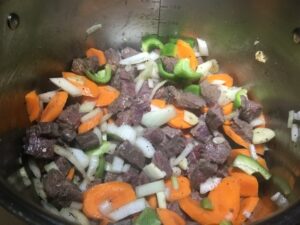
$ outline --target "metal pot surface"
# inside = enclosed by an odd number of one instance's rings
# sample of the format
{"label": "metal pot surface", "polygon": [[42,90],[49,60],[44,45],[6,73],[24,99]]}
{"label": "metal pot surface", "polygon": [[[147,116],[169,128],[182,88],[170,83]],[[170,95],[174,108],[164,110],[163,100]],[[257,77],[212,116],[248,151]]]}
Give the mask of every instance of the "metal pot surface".
{"label": "metal pot surface", "polygon": [[[277,137],[271,144],[267,156],[270,167],[280,171],[288,171],[295,180],[295,187],[289,197],[291,203],[289,207],[280,211],[268,218],[261,220],[257,224],[298,224],[300,220],[300,147],[290,142],[290,131],[287,127],[288,110],[300,110],[299,98],[300,94],[300,45],[294,43],[292,32],[295,28],[300,26],[300,5],[298,0],[254,0],[250,1],[228,0],[207,0],[112,0],[108,1],[98,0],[53,0],[49,1],[33,0],[22,1],[18,0],[1,0],[0,5],[0,116],[0,156],[0,204],[30,224],[67,224],[67,222],[50,214],[41,208],[31,189],[24,189],[18,180],[10,178],[20,166],[19,161],[24,128],[29,125],[24,105],[24,94],[33,88],[44,92],[49,87],[45,85],[47,77],[59,74],[70,66],[72,58],[82,56],[87,48],[93,46],[100,48],[130,46],[137,47],[141,37],[147,33],[166,35],[178,34],[195,37],[200,36],[208,42],[211,58],[217,58],[222,69],[232,75],[239,85],[253,85],[251,96],[263,104],[265,114],[268,118],[269,126],[276,131]],[[255,52],[261,49],[268,57],[267,63],[260,63],[255,60]],[[86,29],[95,24],[102,24],[102,28],[87,36]]]}

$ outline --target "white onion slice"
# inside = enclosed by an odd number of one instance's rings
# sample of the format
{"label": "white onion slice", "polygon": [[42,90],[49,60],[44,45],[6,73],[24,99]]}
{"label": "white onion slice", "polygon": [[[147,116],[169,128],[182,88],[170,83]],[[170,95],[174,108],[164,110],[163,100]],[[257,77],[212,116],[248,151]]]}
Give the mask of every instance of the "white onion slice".
{"label": "white onion slice", "polygon": [[153,79],[148,79],[148,84],[149,88],[154,88],[154,83]]}
{"label": "white onion slice", "polygon": [[200,56],[209,56],[209,54],[208,47],[206,41],[202,40],[204,39],[197,38],[197,40],[199,51]]}
{"label": "white onion slice", "polygon": [[153,88],[153,89],[150,96],[150,100],[153,98],[158,90],[167,83],[167,80],[165,80],[160,82]]}
{"label": "white onion slice", "polygon": [[71,202],[70,207],[71,208],[75,209],[80,210],[82,209],[83,203],[77,202],[73,202],[75,201]]}
{"label": "white onion slice", "polygon": [[159,169],[155,164],[151,163],[147,165],[143,168],[143,172],[152,180],[156,180],[164,178],[166,176],[166,172]]}
{"label": "white onion slice", "polygon": [[44,200],[43,201],[42,199],[41,204],[43,207],[45,209],[55,215],[58,215],[59,217],[60,214],[57,208],[56,208],[48,202]]}
{"label": "white onion slice", "polygon": [[51,82],[62,89],[67,92],[73,97],[77,97],[82,95],[81,90],[75,86],[74,85],[64,78],[49,78]]}
{"label": "white onion slice", "polygon": [[150,141],[149,142],[146,138],[142,137],[138,137],[136,140],[135,144],[138,149],[144,154],[144,156],[148,158],[152,158],[155,152],[155,150],[153,146]]}
{"label": "white onion slice", "polygon": [[90,223],[86,216],[83,213],[76,209],[72,208],[69,209],[69,210],[71,214],[75,217],[76,223],[80,224],[81,225],[90,225]]}
{"label": "white onion slice", "polygon": [[150,59],[153,61],[157,60],[160,56],[157,52],[153,51],[149,54]]}
{"label": "white onion slice", "polygon": [[175,166],[171,168],[173,169],[172,170],[173,176],[177,176],[176,177],[180,176],[182,171],[181,172],[181,168]]}
{"label": "white onion slice", "polygon": [[98,30],[102,28],[102,24],[97,24],[93,25],[90,27],[86,29],[87,36],[88,35],[90,35]]}
{"label": "white onion slice", "polygon": [[123,219],[131,215],[135,214],[144,210],[148,205],[147,201],[143,198],[142,198],[131,202],[125,205],[112,212],[107,216],[114,221],[118,221]]}
{"label": "white onion slice", "polygon": [[189,111],[185,110],[184,111],[184,115],[183,120],[193,126],[197,124],[199,121],[198,117],[193,113]]}
{"label": "white onion slice", "polygon": [[166,209],[167,207],[166,196],[164,192],[163,191],[161,192],[156,193],[157,200],[158,206],[158,208],[162,208]]}
{"label": "white onion slice", "polygon": [[138,198],[151,195],[155,193],[161,192],[165,190],[165,185],[163,180],[158,180],[160,181],[157,181],[145,184],[138,186],[135,187],[135,191]]}
{"label": "white onion slice", "polygon": [[295,111],[291,110],[289,112],[287,126],[289,128],[291,128],[293,123],[294,117],[294,112]]}
{"label": "white onion slice", "polygon": [[137,68],[138,71],[144,70],[146,68],[145,63],[140,63],[142,64],[137,64],[136,68]]}
{"label": "white onion slice", "polygon": [[222,179],[218,177],[211,177],[209,178],[205,181],[206,182],[201,183],[199,188],[200,190],[200,194],[205,194],[211,191],[216,188],[221,181]]}
{"label": "white onion slice", "polygon": [[269,141],[275,137],[275,132],[272,130],[268,128],[256,128],[253,130],[253,134],[252,143],[255,144],[263,144]]}
{"label": "white onion slice", "polygon": [[136,137],[136,133],[135,129],[128,125],[123,125],[119,127],[118,127],[114,124],[108,124],[107,127],[107,133],[119,138],[123,140],[127,140],[133,144],[135,143]]}
{"label": "white onion slice", "polygon": [[298,126],[297,124],[292,124],[291,131],[291,138],[292,142],[296,143],[298,139],[299,135],[299,131]]}
{"label": "white onion slice", "polygon": [[223,106],[233,101],[234,101],[236,95],[239,90],[240,92],[241,88],[239,87],[232,87],[228,88],[228,87],[223,85],[219,85],[219,89],[221,92],[220,96],[218,100],[218,104],[222,106]]}
{"label": "white onion slice", "polygon": [[79,110],[80,113],[86,113],[90,112],[94,109],[96,105],[96,101],[87,101],[89,100],[85,101],[80,105]]}
{"label": "white onion slice", "polygon": [[100,113],[101,113],[101,109],[100,108],[96,108],[93,110],[81,117],[81,123],[83,123],[93,118]]}
{"label": "white onion slice", "polygon": [[256,150],[255,145],[251,144],[249,147],[250,154],[253,159],[257,160],[258,157],[257,154]]}
{"label": "white onion slice", "polygon": [[223,80],[214,80],[210,83],[216,85],[224,85],[225,83],[225,81]]}
{"label": "white onion slice", "polygon": [[184,158],[183,161],[182,159],[178,165],[182,170],[186,170],[190,167],[188,167],[188,162],[187,158]]}
{"label": "white onion slice", "polygon": [[93,133],[98,137],[100,144],[102,140],[102,135],[101,130],[97,127],[96,126],[93,130]]}
{"label": "white onion slice", "polygon": [[194,145],[192,143],[188,143],[184,150],[180,153],[180,154],[174,161],[172,166],[176,166],[177,165],[185,158],[193,151]]}
{"label": "white onion slice", "polygon": [[112,205],[110,201],[107,200],[103,202],[98,206],[100,207],[98,207],[100,212],[104,215],[107,216],[111,211],[112,213]]}
{"label": "white onion slice", "polygon": [[129,164],[124,164],[123,168],[122,169],[123,174],[124,173],[128,172],[131,167],[131,165]]}
{"label": "white onion slice", "polygon": [[114,156],[112,164],[112,172],[119,173],[121,173],[123,169],[124,164],[124,160],[121,158],[117,156]]}
{"label": "white onion slice", "polygon": [[39,168],[34,160],[29,160],[28,163],[28,165],[33,174],[36,178],[41,178],[41,172]]}
{"label": "white onion slice", "polygon": [[143,85],[145,81],[144,79],[139,79],[136,81],[135,88],[135,93],[137,94],[139,92]]}
{"label": "white onion slice", "polygon": [[137,54],[124,59],[120,60],[119,64],[124,65],[128,65],[137,64],[147,61],[151,59],[149,53],[147,52],[142,52]]}
{"label": "white onion slice", "polygon": [[68,148],[69,150],[79,163],[82,166],[80,167],[86,168],[88,167],[90,159],[89,159],[88,155],[86,155],[84,151],[80,149],[68,147],[70,148]]}
{"label": "white onion slice", "polygon": [[174,107],[171,105],[159,110],[146,113],[143,115],[141,123],[145,126],[149,128],[152,128],[159,127],[164,124],[165,124],[170,120],[175,117],[176,117],[176,111]]}
{"label": "white onion slice", "polygon": [[44,92],[46,93],[39,94],[39,99],[44,103],[48,103],[52,98],[58,91],[59,90],[53,90],[55,91]]}
{"label": "white onion slice", "polygon": [[300,118],[300,111],[296,112],[294,112],[293,118],[295,119],[293,120],[298,120],[299,122]]}
{"label": "white onion slice", "polygon": [[202,74],[204,76],[201,78],[205,78],[207,75],[215,73],[218,73],[219,69],[219,67],[218,63],[215,59],[211,59],[211,60],[205,62],[201,64],[199,64],[196,70],[197,72]]}
{"label": "white onion slice", "polygon": [[275,193],[272,197],[271,195],[271,200],[276,203],[279,207],[284,207],[288,205],[288,201],[282,193],[279,192]]}
{"label": "white onion slice", "polygon": [[254,119],[250,122],[250,125],[253,127],[262,126],[260,125],[265,125],[266,123],[264,117],[258,117]]}
{"label": "white onion slice", "polygon": [[53,169],[58,170],[59,170],[59,169],[54,161],[50,162],[50,163],[45,165],[44,168],[46,172],[48,172]]}
{"label": "white onion slice", "polygon": [[99,164],[99,156],[95,155],[91,155],[93,156],[90,156],[89,162],[89,166],[87,172],[87,176],[91,182],[92,179],[93,180],[94,180],[94,176],[96,172],[97,168]]}
{"label": "white onion slice", "polygon": [[44,190],[42,182],[41,183],[40,179],[35,179],[37,178],[33,179],[33,183],[36,193],[41,199],[46,200],[47,198],[47,196]]}

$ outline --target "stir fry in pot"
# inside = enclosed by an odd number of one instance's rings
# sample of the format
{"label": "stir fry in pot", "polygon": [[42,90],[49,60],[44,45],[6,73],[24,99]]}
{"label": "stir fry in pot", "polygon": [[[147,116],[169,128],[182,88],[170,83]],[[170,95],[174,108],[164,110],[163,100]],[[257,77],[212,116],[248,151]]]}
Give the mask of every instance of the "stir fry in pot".
{"label": "stir fry in pot", "polygon": [[35,176],[33,183],[44,206],[51,211],[80,224],[124,224],[147,225],[160,224],[169,225],[200,224],[204,225],[219,224],[242,224],[253,220],[255,214],[265,210],[265,214],[272,212],[276,201],[287,202],[282,191],[271,197],[260,194],[261,182],[270,182],[272,175],[264,158],[265,144],[275,137],[274,131],[266,127],[262,106],[248,97],[246,88],[238,86],[231,75],[220,71],[216,59],[208,59],[208,50],[206,42],[200,39],[186,38],[169,38],[165,41],[153,35],[142,38],[141,51],[128,47],[120,50],[111,48],[104,51],[92,48],[88,49],[85,57],[74,59],[69,72],[62,72],[62,76],[49,79],[57,87],[46,93],[38,93],[35,89],[25,96],[29,118],[32,124],[27,130],[24,140],[24,153],[30,156],[29,165]]}

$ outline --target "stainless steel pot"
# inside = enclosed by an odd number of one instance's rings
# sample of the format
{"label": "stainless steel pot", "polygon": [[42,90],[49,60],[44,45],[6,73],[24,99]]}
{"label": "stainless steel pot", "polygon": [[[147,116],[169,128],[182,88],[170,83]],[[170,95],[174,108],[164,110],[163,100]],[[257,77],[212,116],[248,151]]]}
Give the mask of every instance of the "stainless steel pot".
{"label": "stainless steel pot", "polygon": [[[250,1],[228,0],[207,0],[112,0],[108,1],[96,0],[53,0],[49,1],[33,0],[0,0],[0,6],[0,131],[1,135],[0,144],[0,171],[1,175],[0,190],[0,203],[7,209],[31,224],[66,224],[66,222],[42,210],[31,189],[23,189],[17,181],[7,181],[19,166],[18,158],[21,150],[21,138],[28,123],[24,105],[24,93],[34,88],[44,91],[49,87],[44,85],[47,78],[54,75],[59,75],[61,71],[69,67],[71,59],[82,55],[87,47],[94,46],[104,49],[111,46],[116,47],[128,45],[137,47],[141,36],[147,33],[156,33],[160,35],[179,34],[190,36],[200,36],[207,40],[212,58],[218,59],[222,69],[233,75],[240,85],[253,84],[251,95],[262,103],[270,126],[276,130],[277,136],[270,146],[270,150],[267,154],[271,168],[288,171],[295,179],[295,187],[289,198],[291,202],[289,207],[262,221],[263,224],[298,224],[300,217],[300,178],[300,147],[290,142],[290,132],[286,127],[288,113],[290,109],[300,110],[299,98],[300,94],[300,46],[293,43],[292,32],[300,23],[300,5],[298,0],[254,0]],[[265,64],[255,61],[254,54],[261,49],[269,59]],[[85,30],[90,26],[101,23],[103,28],[88,36]]]}

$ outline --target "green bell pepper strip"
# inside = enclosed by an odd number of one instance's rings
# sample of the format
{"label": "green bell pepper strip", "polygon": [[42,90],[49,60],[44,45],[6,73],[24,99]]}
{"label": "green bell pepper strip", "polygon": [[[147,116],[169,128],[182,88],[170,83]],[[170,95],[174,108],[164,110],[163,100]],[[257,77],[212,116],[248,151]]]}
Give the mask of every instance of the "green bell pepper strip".
{"label": "green bell pepper strip", "polygon": [[101,70],[96,73],[92,73],[89,71],[86,72],[87,77],[91,80],[97,83],[104,84],[108,83],[110,81],[112,74],[112,70],[110,65],[108,64],[106,64],[105,67],[105,69]]}
{"label": "green bell pepper strip", "polygon": [[186,42],[193,48],[194,48],[196,44],[196,40],[194,38],[188,37],[171,37],[170,39],[169,37],[169,42],[174,43],[175,43],[180,39]]}
{"label": "green bell pepper strip", "polygon": [[191,85],[186,86],[183,91],[186,92],[191,93],[195,95],[200,96],[201,94],[201,90],[200,85],[195,84],[191,84]]}
{"label": "green bell pepper strip", "polygon": [[234,100],[234,107],[235,109],[240,108],[242,103],[241,100],[241,96],[247,96],[247,90],[245,89],[241,89],[241,90],[237,92]]}
{"label": "green bell pepper strip", "polygon": [[105,166],[106,162],[104,156],[100,156],[99,161],[99,162],[95,175],[96,178],[103,178],[104,176]]}
{"label": "green bell pepper strip", "polygon": [[158,38],[153,35],[149,35],[151,36],[147,36],[142,39],[142,51],[147,52],[148,52],[154,49],[163,49],[164,45]]}
{"label": "green bell pepper strip", "polygon": [[103,142],[101,146],[95,149],[88,151],[87,154],[89,156],[101,156],[108,152],[109,151],[110,143],[106,141],[104,142]]}
{"label": "green bell pepper strip", "polygon": [[136,225],[161,225],[161,223],[155,210],[151,208],[146,208],[137,218],[134,222],[133,224]]}
{"label": "green bell pepper strip", "polygon": [[212,203],[209,198],[205,197],[207,198],[203,198],[200,203],[201,207],[206,210],[213,210],[213,206]]}
{"label": "green bell pepper strip", "polygon": [[183,58],[185,59],[179,59],[174,68],[174,73],[176,77],[184,81],[196,81],[200,79],[202,75],[201,73],[198,73],[191,68],[190,65],[190,60],[187,58]]}
{"label": "green bell pepper strip", "polygon": [[161,60],[157,60],[159,61],[157,62],[159,75],[164,79],[168,80],[172,80],[175,81],[176,77],[175,79],[175,74],[168,72],[164,69],[164,66]]}
{"label": "green bell pepper strip", "polygon": [[219,225],[232,225],[232,222],[228,220],[225,220],[221,221]]}
{"label": "green bell pepper strip", "polygon": [[161,55],[165,56],[174,57],[176,56],[177,52],[177,48],[176,43],[174,43],[168,42],[170,43],[166,43],[162,49],[161,51]]}
{"label": "green bell pepper strip", "polygon": [[271,174],[262,166],[254,159],[248,156],[242,155],[238,155],[235,159],[233,163],[233,166],[238,168],[242,170],[248,174],[251,175],[256,172],[261,174],[266,180],[269,180],[271,178]]}
{"label": "green bell pepper strip", "polygon": [[283,177],[276,175],[273,174],[272,178],[272,182],[276,188],[278,188],[282,194],[283,193],[286,196],[290,194],[292,190],[288,182]]}

